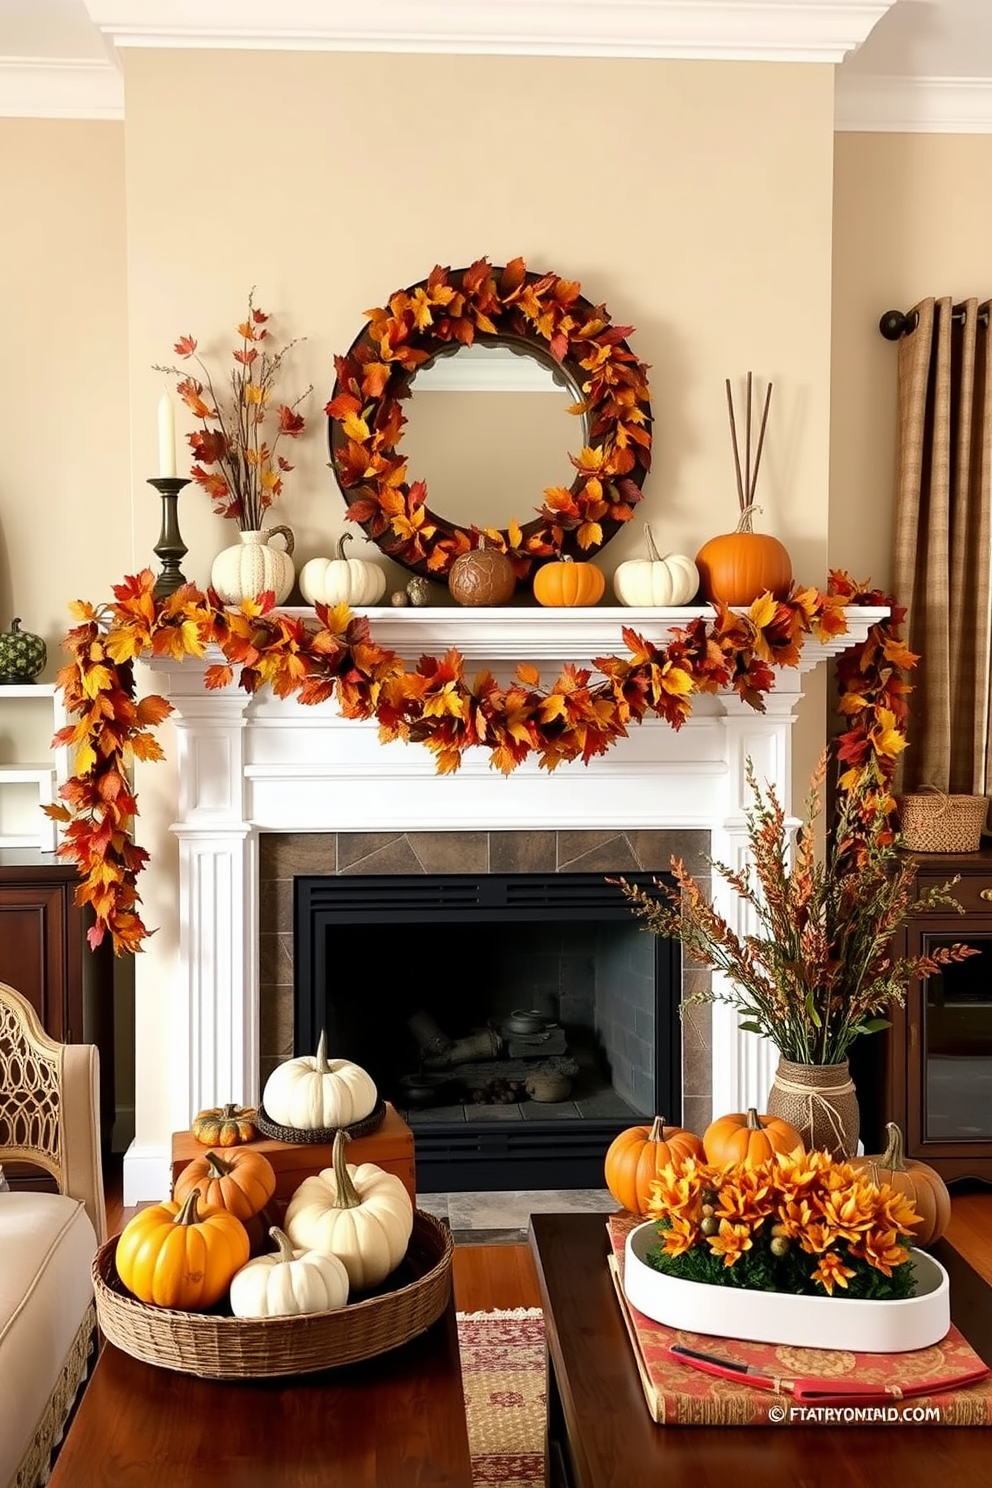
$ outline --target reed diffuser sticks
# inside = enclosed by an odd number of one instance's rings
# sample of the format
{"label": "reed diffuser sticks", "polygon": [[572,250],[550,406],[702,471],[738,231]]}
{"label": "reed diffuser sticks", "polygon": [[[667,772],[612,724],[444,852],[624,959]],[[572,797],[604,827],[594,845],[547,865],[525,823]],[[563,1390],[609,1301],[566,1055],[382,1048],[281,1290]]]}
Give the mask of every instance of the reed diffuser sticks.
{"label": "reed diffuser sticks", "polygon": [[766,389],[752,465],[752,429],[753,375],[749,370],[746,379],[745,414],[745,459],[742,467],[737,425],[731,381],[726,378],[726,390],[737,486],[741,518],[738,531],[751,531],[757,480],[763,448],[773,383],[769,382]]}

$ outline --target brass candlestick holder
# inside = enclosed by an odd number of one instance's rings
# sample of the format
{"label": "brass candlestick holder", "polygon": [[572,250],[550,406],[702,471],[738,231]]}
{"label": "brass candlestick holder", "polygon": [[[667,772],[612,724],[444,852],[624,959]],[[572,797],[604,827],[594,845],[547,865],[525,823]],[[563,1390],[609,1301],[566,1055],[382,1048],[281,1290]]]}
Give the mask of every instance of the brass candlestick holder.
{"label": "brass candlestick holder", "polygon": [[153,550],[161,560],[162,569],[153,589],[153,596],[157,601],[166,598],[188,582],[179,565],[189,549],[183,542],[179,529],[177,508],[179,492],[189,483],[189,479],[174,477],[157,477],[148,481],[160,494],[162,502],[162,524],[159,539]]}

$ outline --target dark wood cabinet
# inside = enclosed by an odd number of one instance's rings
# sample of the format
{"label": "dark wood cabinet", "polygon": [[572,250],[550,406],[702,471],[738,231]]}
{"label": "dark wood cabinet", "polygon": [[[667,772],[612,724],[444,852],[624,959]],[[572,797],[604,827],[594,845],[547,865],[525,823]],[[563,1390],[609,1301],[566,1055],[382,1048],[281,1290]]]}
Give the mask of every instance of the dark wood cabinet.
{"label": "dark wood cabinet", "polygon": [[101,1052],[101,1123],[108,1146],[114,1121],[113,978],[112,951],[108,943],[94,953],[85,938],[91,921],[87,910],[73,902],[78,879],[74,866],[32,849],[0,849],[0,980],[15,988],[33,1004],[46,1031],[59,1042],[96,1042]]}
{"label": "dark wood cabinet", "polygon": [[[906,924],[902,937],[903,952],[912,956],[958,940],[976,948],[979,954],[911,985],[904,1010],[896,1010],[886,1040],[883,1080],[884,1098],[879,1104],[866,1084],[866,1105],[875,1118],[869,1120],[866,1143],[879,1119],[896,1121],[904,1131],[907,1155],[930,1163],[947,1181],[970,1178],[992,1183],[992,848],[966,854],[913,854],[919,889],[960,877],[952,892],[965,911],[961,916],[949,909],[919,913]],[[855,1074],[856,1081],[867,1081],[863,1068]]]}

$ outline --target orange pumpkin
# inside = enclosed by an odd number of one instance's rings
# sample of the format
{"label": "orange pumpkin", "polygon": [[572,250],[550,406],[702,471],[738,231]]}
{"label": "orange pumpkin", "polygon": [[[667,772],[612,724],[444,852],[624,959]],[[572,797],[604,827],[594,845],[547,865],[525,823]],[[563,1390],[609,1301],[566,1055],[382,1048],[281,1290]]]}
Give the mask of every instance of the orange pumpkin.
{"label": "orange pumpkin", "polygon": [[540,604],[547,607],[575,607],[596,605],[605,592],[605,577],[601,570],[590,562],[575,562],[565,554],[559,561],[546,563],[535,572],[533,583],[533,594]]}
{"label": "orange pumpkin", "polygon": [[756,1166],[778,1152],[787,1153],[804,1149],[802,1138],[793,1126],[776,1116],[758,1113],[755,1108],[749,1108],[747,1112],[724,1115],[710,1124],[703,1136],[703,1145],[707,1162],[717,1166],[741,1162]]}
{"label": "orange pumpkin", "polygon": [[604,1165],[606,1184],[612,1195],[623,1208],[637,1214],[646,1214],[651,1194],[651,1183],[667,1165],[684,1157],[693,1156],[702,1161],[704,1156],[703,1145],[698,1136],[677,1126],[665,1126],[663,1117],[655,1117],[652,1126],[641,1125],[632,1127],[620,1133],[609,1146]]}
{"label": "orange pumpkin", "polygon": [[223,1209],[242,1221],[247,1221],[262,1210],[274,1193],[276,1185],[276,1174],[271,1164],[263,1154],[245,1146],[232,1149],[224,1158],[212,1151],[191,1160],[182,1170],[175,1182],[173,1198],[181,1204],[195,1188],[200,1191],[203,1209]]}
{"label": "orange pumpkin", "polygon": [[922,1222],[914,1232],[914,1240],[922,1247],[929,1246],[945,1233],[951,1217],[950,1195],[944,1180],[932,1167],[920,1161],[905,1158],[902,1132],[895,1123],[887,1123],[888,1146],[883,1154],[849,1158],[850,1166],[862,1171],[866,1170],[875,1185],[886,1184],[910,1198]]}
{"label": "orange pumpkin", "polygon": [[792,580],[791,560],[785,546],[772,536],[746,531],[736,531],[711,538],[698,552],[695,560],[700,578],[700,586],[703,597],[710,602],[722,602],[728,605],[747,606],[764,593],[769,592],[778,600],[787,596]]}
{"label": "orange pumpkin", "polygon": [[125,1227],[117,1241],[115,1256],[116,1270],[125,1287],[142,1302],[182,1310],[203,1310],[215,1304],[226,1292],[234,1275],[249,1259],[249,1238],[240,1220],[220,1209],[200,1216],[198,1209],[199,1192],[193,1190],[182,1205],[171,1200],[139,1211]]}

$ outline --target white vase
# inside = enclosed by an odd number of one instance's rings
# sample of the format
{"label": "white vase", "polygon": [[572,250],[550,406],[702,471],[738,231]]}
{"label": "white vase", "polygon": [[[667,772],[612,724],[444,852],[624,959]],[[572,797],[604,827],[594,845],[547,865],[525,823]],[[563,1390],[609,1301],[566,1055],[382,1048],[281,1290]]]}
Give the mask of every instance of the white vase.
{"label": "white vase", "polygon": [[[221,600],[228,604],[240,604],[243,599],[254,599],[267,590],[273,590],[276,604],[284,603],[295,583],[295,568],[291,558],[294,546],[294,537],[290,528],[281,525],[266,529],[241,531],[239,543],[221,551],[212,564],[210,582]],[[285,550],[270,545],[271,537],[282,534],[285,542]]]}

